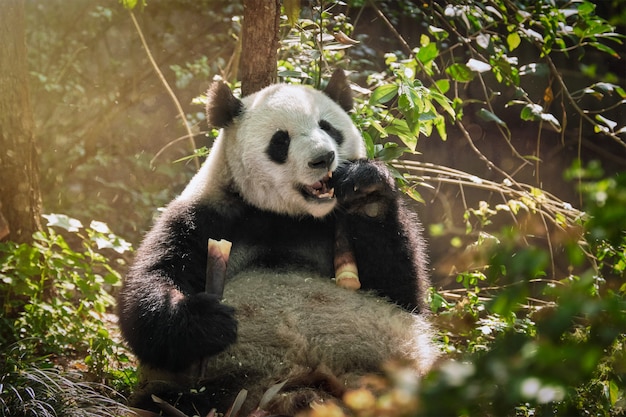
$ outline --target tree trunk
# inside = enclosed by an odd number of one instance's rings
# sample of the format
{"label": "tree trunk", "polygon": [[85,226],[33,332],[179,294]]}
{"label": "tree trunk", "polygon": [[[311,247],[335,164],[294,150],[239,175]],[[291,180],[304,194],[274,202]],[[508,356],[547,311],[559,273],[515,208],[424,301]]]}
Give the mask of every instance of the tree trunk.
{"label": "tree trunk", "polygon": [[277,57],[280,14],[280,0],[244,0],[242,36],[242,49],[239,69],[239,73],[242,84],[242,95],[246,96],[276,82],[277,72]]}
{"label": "tree trunk", "polygon": [[0,198],[1,208],[9,228],[9,239],[18,242],[31,242],[33,233],[41,228],[40,219],[41,204],[33,129],[33,120],[29,97],[28,82],[28,71],[26,57],[24,5],[23,0],[0,0],[0,186]]}

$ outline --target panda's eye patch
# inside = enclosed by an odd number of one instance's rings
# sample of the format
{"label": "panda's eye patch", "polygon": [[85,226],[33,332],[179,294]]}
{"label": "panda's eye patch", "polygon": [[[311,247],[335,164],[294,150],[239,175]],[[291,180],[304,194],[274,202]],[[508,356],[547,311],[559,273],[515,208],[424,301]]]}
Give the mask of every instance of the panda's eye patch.
{"label": "panda's eye patch", "polygon": [[287,160],[290,143],[290,137],[288,132],[283,130],[279,130],[274,133],[266,150],[267,155],[269,156],[271,160],[277,163],[282,164],[286,162]]}
{"label": "panda's eye patch", "polygon": [[323,119],[319,121],[319,127],[335,140],[335,142],[339,145],[343,144],[344,138],[341,132],[335,128],[327,121]]}

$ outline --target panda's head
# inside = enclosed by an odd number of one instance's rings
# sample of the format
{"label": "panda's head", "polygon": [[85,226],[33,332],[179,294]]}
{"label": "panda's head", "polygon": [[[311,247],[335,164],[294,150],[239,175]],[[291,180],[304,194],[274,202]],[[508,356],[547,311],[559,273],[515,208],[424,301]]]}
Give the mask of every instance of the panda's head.
{"label": "panda's head", "polygon": [[224,158],[224,162],[213,159],[216,164],[226,164],[222,172],[229,177],[222,180],[222,184],[232,187],[246,202],[263,210],[296,216],[309,215],[320,218],[332,211],[336,203],[332,190],[328,185],[329,178],[341,160],[353,160],[366,157],[361,135],[347,113],[352,107],[353,102],[350,88],[343,71],[336,71],[323,92],[304,86],[275,84],[240,100],[234,97],[228,87],[222,83],[214,83],[208,92],[207,119],[209,124],[223,129],[211,153],[218,152],[213,158]]}

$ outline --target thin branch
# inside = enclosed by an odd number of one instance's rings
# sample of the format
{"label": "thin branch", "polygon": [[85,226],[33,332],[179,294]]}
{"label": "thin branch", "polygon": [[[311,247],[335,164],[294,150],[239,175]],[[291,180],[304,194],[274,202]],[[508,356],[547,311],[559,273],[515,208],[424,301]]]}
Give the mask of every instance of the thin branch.
{"label": "thin branch", "polygon": [[[196,145],[193,133],[186,120],[185,114],[180,103],[175,94],[169,85],[163,74],[160,70],[151,52],[136,18],[133,12],[129,11],[132,20],[141,41],[143,47],[153,68],[154,69],[176,107],[179,116],[186,130],[189,141],[192,148],[192,152],[196,149]],[[194,158],[196,169],[200,169],[200,164],[198,159]]]}
{"label": "thin branch", "polygon": [[[170,147],[183,140],[188,139],[188,135],[186,134],[170,141],[166,144],[160,148],[150,161],[150,165],[154,165],[154,164],[159,157]],[[209,132],[207,132],[199,132],[199,134],[205,134]],[[194,150],[196,149],[194,146]]]}
{"label": "thin branch", "polygon": [[[469,133],[461,121],[455,118],[455,126],[463,133],[463,137],[466,139],[472,150],[488,167],[499,173],[513,183],[517,182],[506,172],[497,166],[486,157],[475,145]],[[415,58],[412,50],[408,44],[401,35],[397,31],[381,10],[377,7],[373,1],[369,2],[379,17],[380,17],[389,29],[399,41],[409,56]],[[427,74],[419,60],[416,60],[418,64],[422,67],[422,69],[430,83],[438,89],[438,85],[432,77]],[[452,29],[461,39],[460,34]],[[520,155],[517,152],[516,155]]]}
{"label": "thin branch", "polygon": [[412,48],[410,47],[401,34],[397,31],[393,25],[375,3],[374,1],[369,1],[370,5],[385,24],[394,36],[400,43],[405,50],[408,56],[412,56],[413,54]]}
{"label": "thin branch", "polygon": [[463,187],[467,186],[499,193],[506,203],[505,196],[516,199],[525,199],[534,203],[536,207],[528,207],[529,210],[533,210],[546,216],[559,228],[564,229],[556,220],[557,213],[561,215],[571,224],[584,217],[584,212],[580,211],[543,189],[541,198],[536,197],[531,191],[536,188],[526,184],[516,183],[507,184],[506,182],[498,183],[488,180],[448,167],[408,160],[403,160],[395,163],[396,167],[415,173],[416,177],[423,182],[433,182],[450,184],[459,186],[463,193]]}
{"label": "thin branch", "polygon": [[[517,150],[511,142],[511,133],[507,126],[503,127],[498,123],[496,123],[496,127],[504,138],[512,152],[514,156],[525,162],[527,164],[528,162]],[[481,73],[478,73],[478,79],[482,88],[484,97],[486,98],[485,103],[488,109],[488,111],[495,115],[496,112],[492,105],[491,100],[488,99],[489,95],[487,89],[484,79]]]}
{"label": "thin branch", "polygon": [[552,244],[552,239],[550,234],[550,230],[548,227],[544,213],[540,213],[540,216],[543,223],[546,234],[546,240],[548,247],[550,255],[551,265],[552,276],[555,281],[556,279],[556,272],[555,259],[554,250]]}
{"label": "thin branch", "polygon": [[[599,126],[584,110],[579,107],[575,100],[570,93],[564,81],[554,63],[550,57],[546,55],[545,58],[550,68],[551,72],[555,77],[559,83],[566,97],[572,106],[580,116],[588,122],[593,126]],[[602,128],[598,130],[615,141],[622,146],[626,148],[626,142],[622,140],[619,136],[613,133],[608,132]]]}
{"label": "thin branch", "polygon": [[[526,300],[534,302],[538,304],[542,304],[542,306],[533,306],[527,303],[516,303],[520,308],[528,310],[533,310],[542,307],[552,307],[557,305],[554,301],[550,301],[538,299],[537,298],[527,297]],[[454,299],[456,300],[463,299],[469,291],[464,288],[456,290],[452,290],[438,291],[440,295],[447,299]],[[477,300],[483,303],[487,303],[493,300],[493,297],[487,296],[476,296]]]}

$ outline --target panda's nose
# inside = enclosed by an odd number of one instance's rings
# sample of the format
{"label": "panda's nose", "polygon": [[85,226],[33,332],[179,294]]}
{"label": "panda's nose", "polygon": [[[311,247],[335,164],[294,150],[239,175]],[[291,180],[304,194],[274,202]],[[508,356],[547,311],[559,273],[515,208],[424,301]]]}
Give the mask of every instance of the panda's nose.
{"label": "panda's nose", "polygon": [[308,163],[308,167],[315,169],[320,169],[325,168],[323,169],[329,170],[331,165],[335,159],[335,151],[331,151],[318,156]]}

